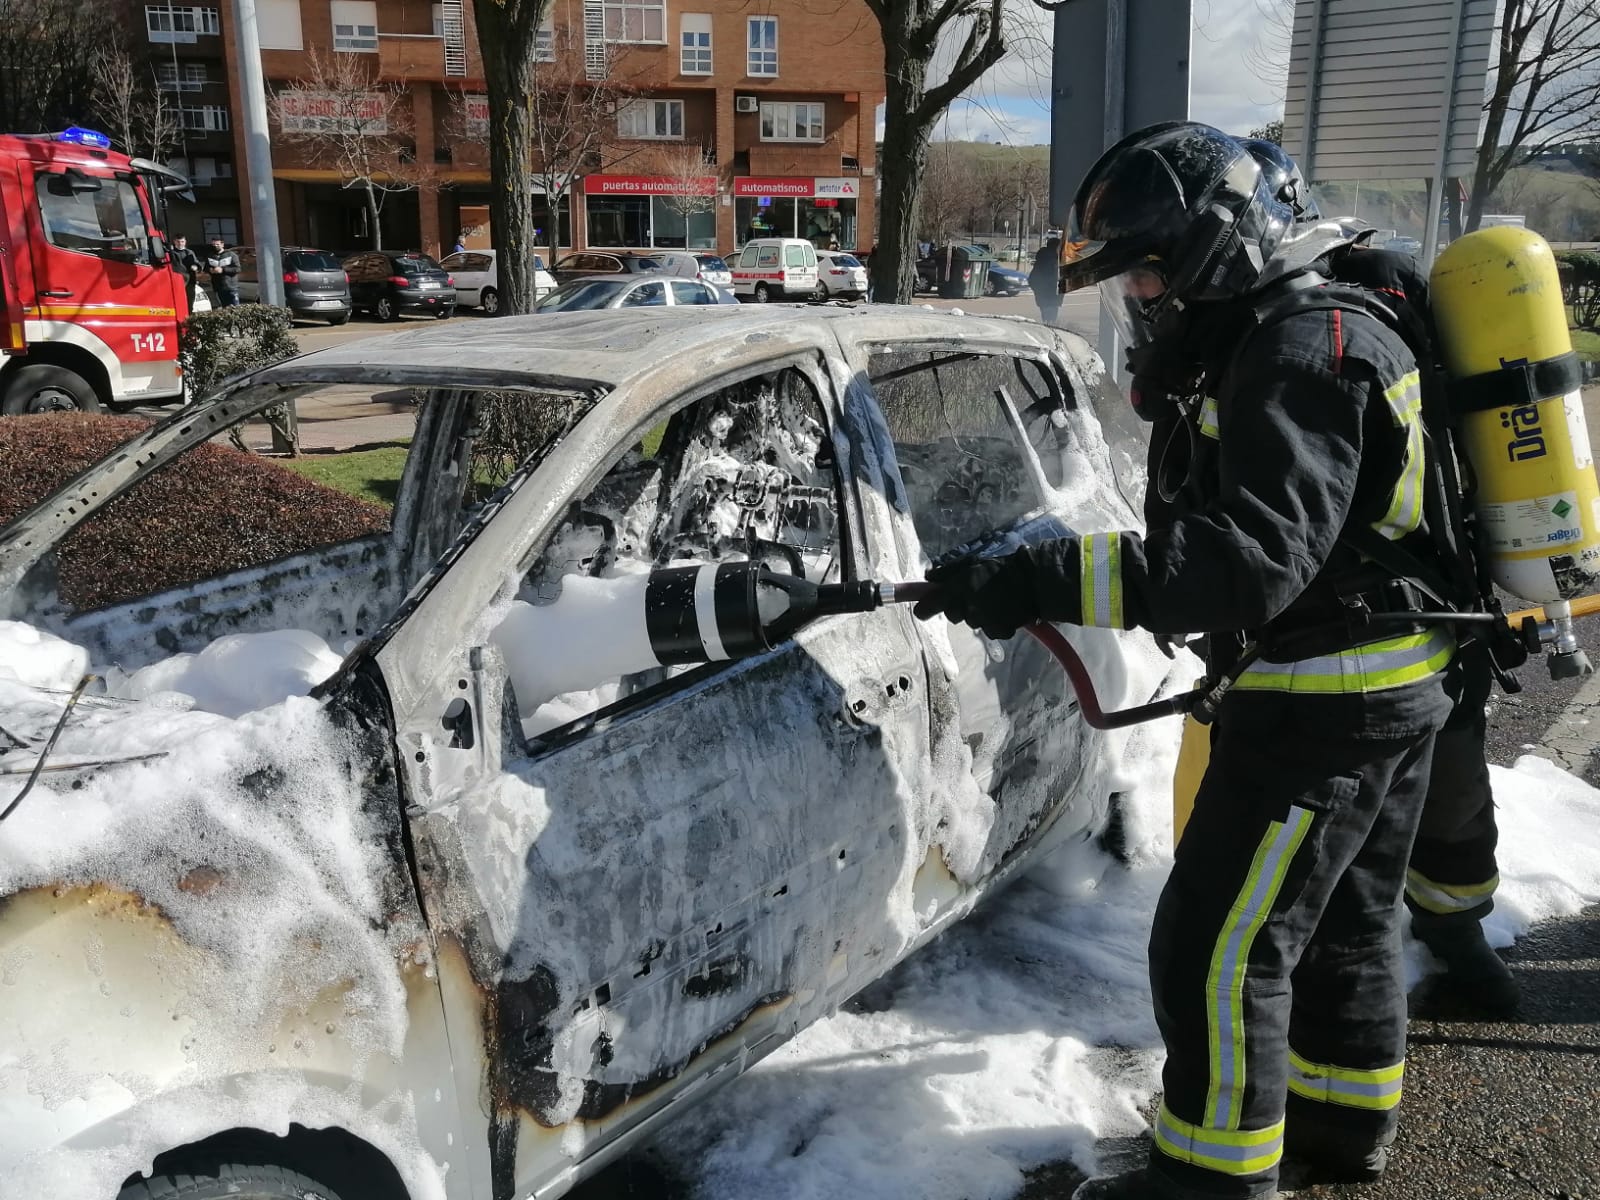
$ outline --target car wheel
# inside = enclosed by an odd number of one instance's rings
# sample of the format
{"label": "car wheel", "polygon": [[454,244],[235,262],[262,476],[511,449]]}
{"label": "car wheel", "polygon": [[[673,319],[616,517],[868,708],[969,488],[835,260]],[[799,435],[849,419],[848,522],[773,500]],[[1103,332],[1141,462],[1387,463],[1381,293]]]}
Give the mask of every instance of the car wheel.
{"label": "car wheel", "polygon": [[290,1169],[265,1163],[218,1163],[205,1165],[202,1173],[165,1174],[131,1182],[121,1190],[116,1200],[271,1200],[341,1200],[340,1194],[326,1185]]}
{"label": "car wheel", "polygon": [[0,414],[13,415],[74,411],[101,412],[101,406],[94,390],[86,380],[71,370],[48,364],[36,364],[23,367],[11,373],[0,401]]}
{"label": "car wheel", "polygon": [[387,297],[382,297],[377,302],[374,310],[375,314],[380,321],[391,322],[398,318],[398,311],[392,300]]}
{"label": "car wheel", "polygon": [[830,297],[830,293],[828,287],[824,281],[819,280],[813,294],[814,299],[820,302],[826,302]]}
{"label": "car wheel", "polygon": [[764,283],[757,283],[753,290],[753,298],[756,303],[767,303],[770,298],[770,292],[768,286]]}
{"label": "car wheel", "polygon": [[440,308],[435,314],[436,319],[443,320],[448,319],[454,315],[454,307]]}
{"label": "car wheel", "polygon": [[349,322],[351,315],[350,311],[328,317],[328,324],[331,326],[341,326]]}
{"label": "car wheel", "polygon": [[491,288],[482,290],[480,301],[480,306],[484,314],[488,316],[494,316],[498,314],[499,307],[497,291]]}

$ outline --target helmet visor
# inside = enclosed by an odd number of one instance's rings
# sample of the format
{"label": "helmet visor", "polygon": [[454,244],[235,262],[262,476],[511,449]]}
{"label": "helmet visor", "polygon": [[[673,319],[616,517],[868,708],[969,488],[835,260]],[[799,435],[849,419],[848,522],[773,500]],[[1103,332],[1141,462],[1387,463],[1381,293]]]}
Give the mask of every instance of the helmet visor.
{"label": "helmet visor", "polygon": [[1062,292],[1071,292],[1097,284],[1121,273],[1144,258],[1146,247],[1133,240],[1105,241],[1090,239],[1079,234],[1062,244],[1061,255]]}
{"label": "helmet visor", "polygon": [[1129,348],[1142,346],[1152,341],[1154,324],[1169,283],[1160,260],[1147,259],[1098,283],[1104,310],[1112,322],[1122,343]]}

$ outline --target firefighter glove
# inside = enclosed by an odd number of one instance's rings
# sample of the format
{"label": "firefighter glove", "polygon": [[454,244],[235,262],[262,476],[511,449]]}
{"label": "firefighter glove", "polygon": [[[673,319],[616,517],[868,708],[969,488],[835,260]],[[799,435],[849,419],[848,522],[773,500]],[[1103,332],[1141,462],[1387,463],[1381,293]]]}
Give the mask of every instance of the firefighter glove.
{"label": "firefighter glove", "polygon": [[1021,628],[1040,619],[1034,584],[1034,559],[1028,549],[1001,556],[955,555],[941,559],[928,569],[925,577],[937,586],[937,592],[915,605],[914,615],[923,620],[942,613],[950,620],[961,622],[982,630],[989,638],[1008,639]]}

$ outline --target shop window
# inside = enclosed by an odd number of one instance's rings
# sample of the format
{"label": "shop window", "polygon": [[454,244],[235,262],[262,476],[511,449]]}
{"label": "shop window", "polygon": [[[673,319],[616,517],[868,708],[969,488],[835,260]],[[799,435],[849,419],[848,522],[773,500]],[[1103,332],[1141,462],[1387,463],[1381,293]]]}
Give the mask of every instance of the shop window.
{"label": "shop window", "polygon": [[620,138],[639,139],[680,139],[683,135],[684,103],[677,100],[644,99],[630,102],[618,111],[618,134]]}
{"label": "shop window", "polygon": [[680,39],[681,58],[679,71],[686,75],[709,75],[713,73],[712,52],[712,20],[710,14],[685,13],[681,18]]}
{"label": "shop window", "polygon": [[607,42],[664,43],[666,39],[666,0],[603,0],[604,20],[604,37]]}
{"label": "shop window", "polygon": [[335,51],[357,53],[376,53],[378,49],[376,22],[376,0],[332,0],[330,8],[333,30]]}
{"label": "shop window", "polygon": [[823,141],[825,134],[825,107],[823,103],[793,103],[763,102],[761,106],[761,141]]}
{"label": "shop window", "polygon": [[774,77],[778,75],[778,22],[776,17],[753,17],[748,19],[748,50],[747,73],[751,76]]}

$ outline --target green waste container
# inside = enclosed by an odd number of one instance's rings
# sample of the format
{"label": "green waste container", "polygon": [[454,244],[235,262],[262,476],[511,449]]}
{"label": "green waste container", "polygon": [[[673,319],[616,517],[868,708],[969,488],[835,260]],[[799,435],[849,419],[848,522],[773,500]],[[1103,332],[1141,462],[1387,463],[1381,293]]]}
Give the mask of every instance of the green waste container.
{"label": "green waste container", "polygon": [[[982,297],[985,293],[988,268],[994,257],[979,247],[970,245],[958,245],[948,248],[948,271],[943,277],[940,289],[940,298],[953,299],[969,299]],[[941,252],[940,268],[943,273],[945,266],[944,256]]]}

